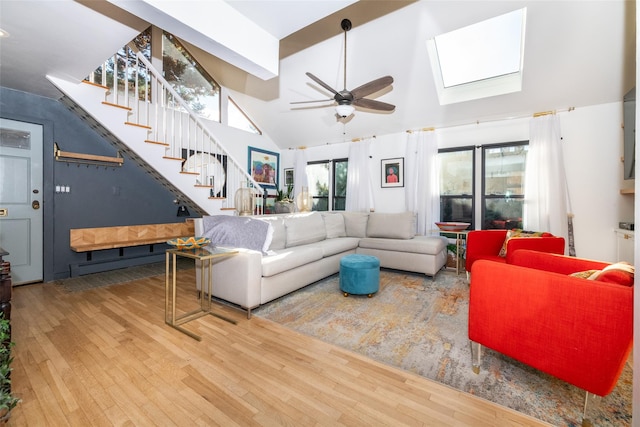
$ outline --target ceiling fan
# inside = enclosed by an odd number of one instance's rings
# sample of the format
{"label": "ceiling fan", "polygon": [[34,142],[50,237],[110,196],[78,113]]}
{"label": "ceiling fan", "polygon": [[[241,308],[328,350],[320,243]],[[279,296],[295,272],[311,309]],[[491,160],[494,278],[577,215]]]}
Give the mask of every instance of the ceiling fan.
{"label": "ceiling fan", "polygon": [[371,99],[364,97],[377,92],[389,86],[394,82],[392,76],[385,76],[366,83],[350,91],[346,89],[347,32],[352,28],[352,22],[348,19],[341,20],[341,27],[344,32],[345,43],[344,56],[344,89],[340,91],[335,90],[310,72],[305,73],[308,77],[327,90],[334,94],[333,99],[293,102],[290,104],[295,104],[321,102],[325,102],[333,100],[337,101],[336,112],[338,116],[345,118],[351,115],[357,106],[371,110],[389,112],[394,110],[395,106],[391,104]]}

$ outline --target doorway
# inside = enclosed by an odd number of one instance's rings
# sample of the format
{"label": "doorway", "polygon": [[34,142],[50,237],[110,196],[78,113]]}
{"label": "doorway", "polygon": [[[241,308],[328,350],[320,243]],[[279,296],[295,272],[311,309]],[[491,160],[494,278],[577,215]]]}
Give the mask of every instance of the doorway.
{"label": "doorway", "polygon": [[42,125],[0,118],[0,246],[10,254],[4,258],[11,263],[12,284],[17,285],[42,281],[43,277],[43,130]]}

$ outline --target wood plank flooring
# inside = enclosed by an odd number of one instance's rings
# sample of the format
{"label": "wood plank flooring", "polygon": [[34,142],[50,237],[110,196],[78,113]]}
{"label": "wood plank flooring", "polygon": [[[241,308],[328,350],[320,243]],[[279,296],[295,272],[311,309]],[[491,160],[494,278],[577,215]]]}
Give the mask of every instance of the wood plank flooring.
{"label": "wood plank flooring", "polygon": [[[303,335],[257,317],[247,320],[245,313],[230,307],[216,305],[216,310],[237,321],[237,326],[210,315],[189,323],[185,327],[202,336],[201,343],[164,324],[164,277],[154,277],[70,294],[55,284],[36,284],[13,288],[12,321],[15,361],[12,375],[13,391],[23,400],[13,412],[9,426],[380,426],[542,426],[547,424],[511,410]],[[177,306],[187,310],[194,307],[196,300],[192,269],[179,274],[182,295]]]}

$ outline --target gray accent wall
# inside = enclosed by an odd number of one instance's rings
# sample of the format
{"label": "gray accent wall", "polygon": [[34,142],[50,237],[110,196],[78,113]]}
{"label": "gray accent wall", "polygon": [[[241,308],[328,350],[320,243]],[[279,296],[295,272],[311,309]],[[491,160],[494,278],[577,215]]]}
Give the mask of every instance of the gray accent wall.
{"label": "gray accent wall", "polygon": [[[178,206],[173,202],[176,198],[172,192],[124,155],[124,164],[120,167],[89,166],[56,161],[54,155],[54,142],[64,151],[107,156],[116,156],[116,148],[57,100],[0,87],[0,117],[42,125],[44,138],[43,145],[43,171],[44,183],[42,197],[42,206],[44,218],[43,236],[44,282],[95,272],[103,271],[164,260],[165,244],[125,248],[122,257],[118,249],[94,251],[89,262],[86,254],[73,252],[69,246],[69,230],[75,228],[181,222],[186,217],[177,217]],[[55,193],[56,185],[70,186],[70,193]]]}

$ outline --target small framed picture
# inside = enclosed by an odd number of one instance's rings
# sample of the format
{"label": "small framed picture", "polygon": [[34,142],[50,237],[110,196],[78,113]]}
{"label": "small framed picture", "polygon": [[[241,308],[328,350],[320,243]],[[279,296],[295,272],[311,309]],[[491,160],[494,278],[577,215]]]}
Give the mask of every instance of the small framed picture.
{"label": "small framed picture", "polygon": [[381,160],[381,187],[383,188],[404,187],[404,158],[393,158],[391,159],[385,159]]}
{"label": "small framed picture", "polygon": [[284,184],[286,187],[295,185],[294,184],[294,169],[292,168],[285,168],[284,171]]}

